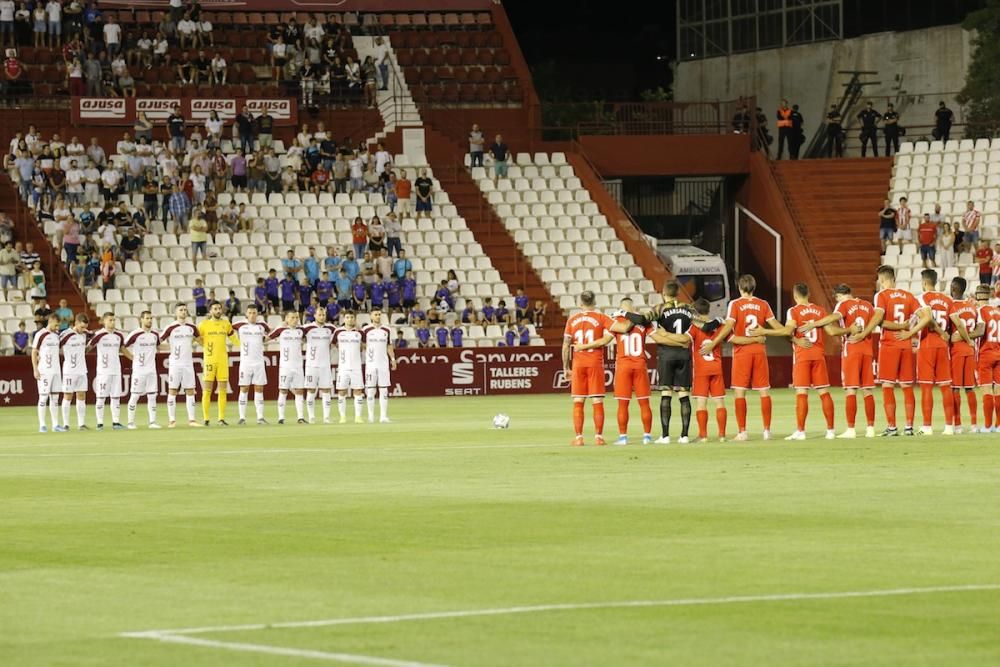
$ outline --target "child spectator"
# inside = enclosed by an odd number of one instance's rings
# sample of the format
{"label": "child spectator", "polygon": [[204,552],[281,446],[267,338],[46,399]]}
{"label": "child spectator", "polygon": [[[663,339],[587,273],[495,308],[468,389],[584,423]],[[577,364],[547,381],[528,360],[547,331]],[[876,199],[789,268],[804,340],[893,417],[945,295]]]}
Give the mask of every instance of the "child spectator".
{"label": "child spectator", "polygon": [[431,339],[431,332],[426,322],[421,320],[418,325],[415,331],[418,341],[418,348],[427,348],[432,346],[430,339]]}
{"label": "child spectator", "polygon": [[541,300],[535,302],[535,305],[531,312],[530,322],[534,324],[536,331],[541,331],[546,313],[546,306]]}
{"label": "child spectator", "polygon": [[481,312],[483,321],[487,324],[497,324],[496,309],[492,304],[492,298],[487,296],[484,300],[484,304]]}
{"label": "child spectator", "polygon": [[518,288],[514,299],[515,309],[515,316],[518,321],[524,318],[528,317],[529,299],[524,293],[523,288]]}
{"label": "child spectator", "polygon": [[332,281],[330,281],[328,272],[323,271],[320,276],[319,280],[316,283],[316,296],[321,306],[325,308],[333,295],[334,285]]}
{"label": "child spectator", "polygon": [[409,344],[405,338],[402,329],[397,329],[396,336],[394,344],[397,349],[403,349],[408,348]]}
{"label": "child spectator", "polygon": [[199,278],[195,280],[195,286],[192,291],[192,294],[195,301],[195,308],[196,316],[199,317],[206,316],[208,312],[206,293],[202,279]]}
{"label": "child spectator", "polygon": [[[295,309],[295,302],[297,290],[297,284],[293,277],[287,275],[280,281],[279,286],[282,310],[286,312],[291,311]],[[276,272],[272,269],[270,273],[273,274]]]}
{"label": "child spectator", "polygon": [[28,346],[31,338],[26,330],[26,324],[23,320],[18,323],[18,331],[14,333],[13,338],[15,355],[28,355]]}
{"label": "child spectator", "polygon": [[376,279],[370,286],[370,300],[372,308],[381,310],[384,304],[385,298],[386,288],[384,279],[382,275],[378,274]]}
{"label": "child spectator", "polygon": [[450,332],[451,340],[452,347],[459,348],[463,346],[463,339],[464,331],[462,326],[457,325],[452,328]]}
{"label": "child spectator", "polygon": [[352,301],[354,310],[359,312],[366,310],[367,296],[367,287],[361,275],[356,277],[352,287]]}
{"label": "child spectator", "polygon": [[443,324],[439,324],[434,331],[436,339],[435,347],[443,348],[448,347],[450,336],[449,337],[450,332],[449,328]]}
{"label": "child spectator", "polygon": [[494,314],[497,323],[502,325],[503,324],[512,323],[513,321],[510,315],[510,311],[507,309],[505,300],[500,299],[498,306]]}
{"label": "child spectator", "polygon": [[328,322],[336,324],[338,321],[339,316],[341,312],[341,308],[338,302],[334,300],[331,300],[326,307]]}
{"label": "child spectator", "polygon": [[390,277],[386,277],[383,282],[383,285],[385,289],[386,297],[390,311],[395,311],[400,309],[402,305],[401,296],[400,284],[395,280]]}
{"label": "child spectator", "polygon": [[312,286],[308,278],[303,277],[298,286],[298,291],[299,311],[301,315],[310,302],[313,292]]}
{"label": "child spectator", "polygon": [[233,319],[241,314],[241,301],[237,298],[234,290],[230,290],[229,295],[225,302],[225,311],[228,318]]}
{"label": "child spectator", "polygon": [[256,286],[254,290],[254,302],[259,312],[263,314],[267,313],[269,309],[270,301],[267,294],[267,289],[264,278],[258,278]]}
{"label": "child spectator", "polygon": [[475,309],[471,301],[466,303],[466,307],[462,311],[460,317],[462,324],[471,324],[475,317]]}
{"label": "child spectator", "polygon": [[348,274],[347,269],[342,267],[335,282],[338,303],[343,311],[351,308],[352,294],[352,281]]}
{"label": "child spectator", "polygon": [[308,323],[315,320],[315,314],[320,308],[324,308],[320,304],[316,294],[313,294],[311,298],[310,303],[306,308],[304,314],[304,321]]}
{"label": "child spectator", "polygon": [[517,327],[517,331],[520,345],[525,346],[530,345],[531,332],[528,326],[527,318],[521,318]]}
{"label": "child spectator", "polygon": [[413,271],[406,271],[406,277],[401,281],[400,288],[402,299],[402,306],[405,308],[412,308],[416,303],[416,288],[417,286]]}
{"label": "child spectator", "polygon": [[443,279],[435,293],[435,299],[439,304],[443,302],[445,305],[448,311],[454,310],[454,299],[451,291],[448,286],[448,281]]}
{"label": "child spectator", "polygon": [[986,240],[979,240],[977,249],[975,255],[975,259],[979,266],[979,278],[981,284],[990,285],[993,277],[993,273],[991,267],[994,252],[990,249]]}

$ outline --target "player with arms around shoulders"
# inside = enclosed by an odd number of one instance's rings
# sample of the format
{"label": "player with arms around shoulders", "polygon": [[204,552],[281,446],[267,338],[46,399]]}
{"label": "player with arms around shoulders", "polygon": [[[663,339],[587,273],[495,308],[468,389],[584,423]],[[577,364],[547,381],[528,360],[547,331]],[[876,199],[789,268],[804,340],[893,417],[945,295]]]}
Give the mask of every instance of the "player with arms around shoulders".
{"label": "player with arms around shoulders", "polygon": [[160,336],[160,343],[166,342],[169,348],[168,365],[168,394],[167,398],[168,428],[174,428],[176,424],[176,403],[178,391],[184,390],[186,397],[186,405],[189,427],[202,427],[195,417],[196,412],[195,389],[196,381],[193,363],[193,343],[199,336],[199,330],[192,322],[188,321],[189,314],[187,305],[179,302],[175,308],[175,321],[166,327]]}
{"label": "player with arms around shoulders", "polygon": [[571,446],[583,446],[584,402],[588,397],[592,401],[595,436],[595,445],[602,446],[606,444],[603,437],[604,415],[603,401],[605,390],[603,359],[603,350],[597,348],[581,350],[573,350],[575,345],[585,346],[603,338],[606,332],[613,325],[612,319],[594,308],[596,299],[593,291],[585,290],[580,294],[579,301],[582,311],[570,316],[564,330],[562,357],[564,374],[571,376],[571,393],[573,401],[573,423],[575,435]]}
{"label": "player with arms around shoulders", "polygon": [[[711,398],[716,408],[716,418],[719,442],[725,442],[728,416],[724,401],[725,391],[722,363],[721,347],[717,347],[707,354],[702,354],[700,350],[703,344],[711,340],[713,335],[723,324],[722,319],[708,319],[712,304],[707,300],[701,297],[692,304],[696,314],[692,327],[688,330],[692,340],[692,363],[693,379],[691,395],[695,402],[695,411],[699,432],[699,442],[703,443],[708,441],[708,399]],[[763,343],[765,339],[759,336],[759,342]]]}
{"label": "player with arms around shoulders", "polygon": [[835,410],[829,387],[828,371],[825,356],[824,329],[814,327],[806,331],[800,331],[799,327],[807,323],[820,321],[828,316],[825,309],[811,302],[809,286],[802,282],[794,284],[792,292],[795,305],[787,310],[785,330],[793,345],[793,383],[796,393],[796,430],[785,440],[798,441],[806,439],[805,426],[808,413],[808,389],[816,390],[820,397],[827,428],[825,439],[835,439],[834,422]]}
{"label": "player with arms around shoulders", "polygon": [[967,284],[964,278],[956,277],[951,282],[950,289],[954,301],[950,316],[952,326],[951,341],[951,380],[954,402],[954,410],[953,433],[962,433],[960,391],[965,390],[970,416],[970,432],[977,432],[977,418],[978,408],[975,388],[977,384],[976,371],[977,362],[976,357],[977,347],[986,330],[986,324],[979,318],[979,306],[977,300],[964,298]]}
{"label": "player with arms around shoulders", "polygon": [[236,342],[235,332],[230,321],[223,316],[223,305],[217,301],[212,301],[209,305],[209,317],[201,321],[197,326],[203,349],[203,379],[202,412],[205,426],[209,426],[209,415],[213,391],[218,383],[218,425],[229,426],[224,417],[228,393],[229,363],[227,341]]}
{"label": "player with arms around shoulders", "polygon": [[306,348],[305,371],[306,407],[309,424],[315,424],[315,400],[318,393],[321,397],[324,423],[329,424],[332,404],[331,391],[333,384],[331,365],[331,349],[335,327],[327,323],[327,312],[325,308],[316,309],[314,322],[305,325],[302,330]]}
{"label": "player with arms around shoulders", "polygon": [[59,393],[63,385],[60,373],[59,359],[60,353],[59,325],[60,320],[57,314],[53,313],[48,316],[47,326],[36,333],[33,340],[31,356],[34,376],[37,382],[39,432],[44,433],[48,432],[45,414],[47,405],[50,414],[53,431],[62,431],[59,421]]}
{"label": "player with arms around shoulders", "polygon": [[263,320],[259,321],[259,312],[257,304],[251,304],[246,309],[246,321],[237,323],[233,327],[239,340],[240,355],[239,360],[239,397],[238,404],[240,425],[245,425],[250,385],[254,387],[254,407],[258,425],[267,424],[264,414],[264,386],[266,382],[266,373],[264,353],[265,341],[271,330]]}
{"label": "player with arms around shoulders", "polygon": [[371,324],[366,326],[362,330],[365,348],[365,367],[364,372],[369,422],[375,423],[375,396],[378,391],[380,418],[380,423],[389,423],[388,410],[390,379],[390,369],[395,372],[397,364],[393,347],[392,332],[390,328],[382,324],[382,310],[375,307],[371,312]]}
{"label": "player with arms around shoulders", "polygon": [[990,287],[985,285],[978,285],[975,292],[980,325],[983,329],[983,335],[980,341],[978,364],[978,381],[982,394],[982,401],[984,417],[982,433],[1000,431],[1000,397],[997,392],[1000,388],[1000,309],[990,304]]}
{"label": "player with arms around shoulders", "polygon": [[85,313],[80,313],[75,316],[73,326],[63,331],[60,337],[60,346],[63,354],[62,377],[62,428],[53,430],[69,431],[70,406],[75,395],[78,429],[86,431],[86,396],[88,381],[85,355],[90,335],[88,330],[89,318]]}
{"label": "player with arms around shoulders", "polygon": [[105,402],[109,400],[113,430],[121,430],[125,427],[120,422],[120,400],[122,393],[122,375],[120,357],[133,358],[126,347],[124,334],[116,329],[116,316],[109,311],[102,318],[104,327],[91,338],[90,346],[97,351],[97,367],[95,383],[97,427],[98,432],[103,430]]}
{"label": "player with arms around shoulders", "polygon": [[700,353],[706,356],[732,335],[733,357],[731,384],[735,394],[735,403],[738,431],[736,441],[747,441],[747,405],[745,396],[748,388],[760,393],[763,428],[763,440],[769,440],[772,414],[772,400],[770,396],[769,370],[765,347],[762,336],[784,335],[785,327],[775,318],[769,303],[754,296],[756,282],[753,276],[744,273],[737,280],[740,297],[730,302],[724,324],[712,339],[701,346]]}
{"label": "player with arms around shoulders", "polygon": [[284,323],[269,334],[270,340],[279,340],[279,377],[277,407],[278,417],[278,424],[284,424],[287,392],[293,392],[298,424],[304,424],[304,398],[303,394],[304,380],[302,347],[304,338],[303,332],[299,325],[299,313],[293,309],[284,312]]}
{"label": "player with arms around shoulders", "polygon": [[613,317],[613,323],[602,338],[590,343],[572,346],[576,352],[602,348],[614,340],[616,344],[616,357],[614,391],[618,403],[617,418],[619,429],[619,437],[614,445],[627,445],[628,440],[629,404],[634,391],[639,404],[643,429],[643,444],[651,444],[652,413],[649,402],[651,392],[645,354],[645,340],[655,327],[647,318],[632,311],[634,306],[630,297],[620,301],[620,309]]}
{"label": "player with arms around shoulders", "polygon": [[125,347],[130,349],[133,363],[128,411],[128,429],[133,430],[137,428],[135,420],[138,403],[144,394],[147,398],[148,428],[153,429],[161,428],[157,422],[157,410],[156,401],[159,379],[156,367],[156,356],[160,338],[159,333],[152,329],[153,317],[151,311],[142,311],[139,316],[140,328],[129,334],[125,341]]}
{"label": "player with arms around shoulders", "polygon": [[826,317],[799,324],[798,331],[805,334],[821,326],[828,335],[842,337],[841,378],[846,397],[845,402],[846,429],[837,438],[853,439],[857,437],[855,427],[857,412],[857,393],[859,389],[863,392],[867,424],[865,438],[875,438],[874,427],[876,408],[873,392],[875,381],[873,371],[873,352],[870,335],[854,341],[853,337],[865,330],[874,315],[874,306],[866,300],[854,298],[851,287],[845,284],[838,284],[833,291],[836,304],[835,311]]}
{"label": "player with arms around shoulders", "polygon": [[346,423],[346,402],[349,389],[353,394],[355,423],[364,423],[362,412],[364,396],[364,384],[362,374],[362,349],[363,339],[362,332],[356,328],[356,316],[353,312],[349,312],[344,315],[344,325],[335,330],[333,342],[337,345],[339,355],[336,379],[336,387],[338,395],[338,407],[341,424]]}
{"label": "player with arms around shoulders", "polygon": [[657,344],[657,362],[658,388],[660,392],[660,418],[662,434],[655,442],[659,444],[669,444],[673,394],[677,394],[681,410],[681,434],[678,443],[688,444],[691,413],[690,393],[692,381],[692,338],[689,332],[692,325],[694,313],[688,305],[677,300],[680,290],[679,283],[671,279],[664,284],[662,292],[663,303],[654,310],[656,329],[650,336]]}

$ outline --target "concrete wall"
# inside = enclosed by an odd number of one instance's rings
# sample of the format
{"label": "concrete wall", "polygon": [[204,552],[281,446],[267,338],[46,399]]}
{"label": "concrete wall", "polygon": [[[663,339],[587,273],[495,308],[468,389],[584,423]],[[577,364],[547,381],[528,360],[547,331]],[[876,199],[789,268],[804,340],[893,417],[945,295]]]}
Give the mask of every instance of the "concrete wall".
{"label": "concrete wall", "polygon": [[[879,33],[848,40],[827,42],[679,63],[675,73],[674,96],[677,100],[726,100],[755,95],[767,116],[770,130],[774,134],[775,112],[782,96],[788,98],[791,104],[799,104],[804,117],[807,139],[816,130],[830,105],[842,95],[849,76],[837,73],[842,70],[878,71],[878,75],[866,76],[865,80],[880,81],[880,85],[867,87],[865,95],[874,98],[877,108],[884,110],[885,102],[892,101],[902,116],[901,124],[906,127],[931,124],[941,93],[956,93],[963,85],[972,52],[970,33],[955,25],[916,31]],[[961,112],[952,96],[944,98],[961,122]],[[860,109],[859,105],[846,114],[853,118]]]}

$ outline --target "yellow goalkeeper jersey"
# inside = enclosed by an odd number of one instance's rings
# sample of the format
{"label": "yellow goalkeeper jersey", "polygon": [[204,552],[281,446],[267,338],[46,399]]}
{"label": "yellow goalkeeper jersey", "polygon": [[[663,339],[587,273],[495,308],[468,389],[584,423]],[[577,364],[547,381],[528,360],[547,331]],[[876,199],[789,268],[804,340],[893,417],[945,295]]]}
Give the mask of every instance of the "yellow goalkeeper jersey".
{"label": "yellow goalkeeper jersey", "polygon": [[205,362],[211,361],[224,366],[228,361],[228,353],[226,344],[227,338],[236,341],[235,332],[229,320],[224,318],[217,320],[208,318],[198,323],[198,330],[202,340],[203,356]]}

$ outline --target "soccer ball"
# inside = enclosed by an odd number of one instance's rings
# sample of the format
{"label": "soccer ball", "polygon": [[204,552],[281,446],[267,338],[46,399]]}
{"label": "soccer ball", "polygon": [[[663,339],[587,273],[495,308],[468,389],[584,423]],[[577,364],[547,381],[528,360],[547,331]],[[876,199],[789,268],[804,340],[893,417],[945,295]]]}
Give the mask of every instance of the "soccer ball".
{"label": "soccer ball", "polygon": [[510,417],[502,413],[497,413],[493,418],[492,422],[495,429],[508,429],[510,421]]}

